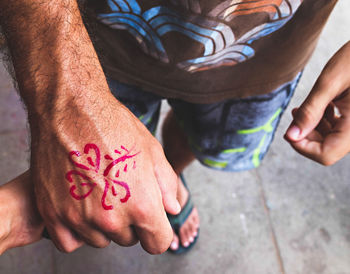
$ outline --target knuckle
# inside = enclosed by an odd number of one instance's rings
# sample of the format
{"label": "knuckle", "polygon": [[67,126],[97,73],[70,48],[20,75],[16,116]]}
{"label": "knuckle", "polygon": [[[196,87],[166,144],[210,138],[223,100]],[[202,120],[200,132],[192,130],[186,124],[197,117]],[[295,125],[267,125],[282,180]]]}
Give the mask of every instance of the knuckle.
{"label": "knuckle", "polygon": [[310,102],[306,104],[303,107],[298,109],[297,115],[302,121],[307,123],[311,123],[317,119],[316,114],[314,110],[319,108],[315,107],[317,108],[314,107],[312,102]]}
{"label": "knuckle", "polygon": [[68,209],[65,214],[64,217],[65,220],[73,227],[77,227],[81,226],[81,225],[84,221],[83,219],[77,211],[72,209]]}
{"label": "knuckle", "polygon": [[119,219],[115,217],[113,219],[113,216],[109,216],[104,218],[99,218],[95,220],[94,219],[94,224],[103,231],[106,232],[116,232],[121,230],[122,229],[122,225]]}
{"label": "knuckle", "polygon": [[159,153],[160,151],[163,152],[163,148],[159,141],[158,141],[155,139],[152,143],[152,149],[154,153]]}
{"label": "knuckle", "polygon": [[139,202],[134,208],[134,214],[138,221],[139,222],[143,223],[148,221],[150,216],[151,209],[149,205],[146,203]]}

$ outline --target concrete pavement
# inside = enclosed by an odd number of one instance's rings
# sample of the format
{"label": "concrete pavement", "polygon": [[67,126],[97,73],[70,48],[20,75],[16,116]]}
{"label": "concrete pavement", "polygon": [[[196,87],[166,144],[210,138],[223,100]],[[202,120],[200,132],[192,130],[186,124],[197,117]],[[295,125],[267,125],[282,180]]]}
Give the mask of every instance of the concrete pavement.
{"label": "concrete pavement", "polygon": [[[210,170],[201,166],[196,162],[186,170],[185,174],[201,217],[201,229],[199,242],[187,256],[175,256],[167,254],[152,256],[144,252],[140,246],[125,248],[112,244],[104,249],[96,249],[86,246],[68,255],[57,252],[49,240],[43,240],[38,243],[9,251],[0,257],[0,274],[35,273],[73,274],[78,273],[126,273],[130,274],[149,273],[212,273],[273,274],[277,273],[298,274],[350,274],[350,156],[346,157],[335,165],[326,168],[306,159],[294,152],[282,137],[291,120],[290,110],[301,103],[311,88],[322,68],[335,51],[350,38],[350,1],[340,0],[322,35],[319,45],[311,61],[307,67],[291,104],[283,118],[273,144],[261,167],[253,171],[231,174]],[[26,117],[18,97],[5,70],[0,67],[0,183],[4,183],[28,168],[28,147]],[[162,110],[163,117],[168,107],[165,105]]]}

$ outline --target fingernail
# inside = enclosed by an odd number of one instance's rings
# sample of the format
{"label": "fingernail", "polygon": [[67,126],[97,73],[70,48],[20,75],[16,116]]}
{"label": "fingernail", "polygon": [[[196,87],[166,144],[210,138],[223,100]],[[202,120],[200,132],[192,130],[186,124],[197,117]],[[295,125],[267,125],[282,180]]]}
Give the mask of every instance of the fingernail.
{"label": "fingernail", "polygon": [[300,129],[296,126],[294,125],[290,127],[287,131],[287,133],[286,133],[289,138],[296,140],[299,138],[300,134]]}
{"label": "fingernail", "polygon": [[178,243],[176,242],[172,242],[170,248],[170,249],[174,250],[178,249]]}
{"label": "fingernail", "polygon": [[183,245],[185,246],[183,247],[188,247],[189,246],[189,242],[185,242]]}
{"label": "fingernail", "polygon": [[189,242],[193,243],[192,242],[194,241],[194,238],[193,237],[189,237]]}
{"label": "fingernail", "polygon": [[196,237],[198,233],[196,232],[198,231],[194,232],[193,237]]}

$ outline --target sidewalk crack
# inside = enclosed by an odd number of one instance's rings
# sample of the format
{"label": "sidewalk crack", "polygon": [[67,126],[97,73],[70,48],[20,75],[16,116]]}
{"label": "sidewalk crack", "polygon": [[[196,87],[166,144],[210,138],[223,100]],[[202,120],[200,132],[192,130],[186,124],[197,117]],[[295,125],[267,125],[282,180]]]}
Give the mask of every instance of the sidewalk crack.
{"label": "sidewalk crack", "polygon": [[255,175],[256,175],[260,190],[260,197],[261,197],[265,213],[267,217],[270,229],[272,241],[275,248],[276,255],[280,270],[280,274],[286,274],[283,261],[281,254],[280,248],[278,242],[270,214],[270,210],[267,204],[267,201],[265,192],[260,174],[255,170]]}

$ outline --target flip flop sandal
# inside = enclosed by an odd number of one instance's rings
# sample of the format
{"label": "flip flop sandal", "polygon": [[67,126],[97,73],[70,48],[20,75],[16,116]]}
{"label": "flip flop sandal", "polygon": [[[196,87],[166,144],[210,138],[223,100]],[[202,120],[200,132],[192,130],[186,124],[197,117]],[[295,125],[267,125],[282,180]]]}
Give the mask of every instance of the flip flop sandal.
{"label": "flip flop sandal", "polygon": [[[191,197],[191,195],[188,188],[184,178],[182,174],[180,174],[180,178],[182,182],[188,191],[189,194],[186,203],[179,214],[175,215],[167,214],[168,219],[171,225],[174,230],[176,235],[180,238],[180,229],[182,226],[186,221],[192,211],[194,206]],[[173,250],[169,248],[168,251],[171,253],[179,255],[189,251],[195,244],[199,236],[199,230],[198,228],[198,232],[196,237],[195,237],[193,242],[188,245],[190,246],[186,247],[182,246],[180,242],[179,241],[179,246],[177,250]]]}

